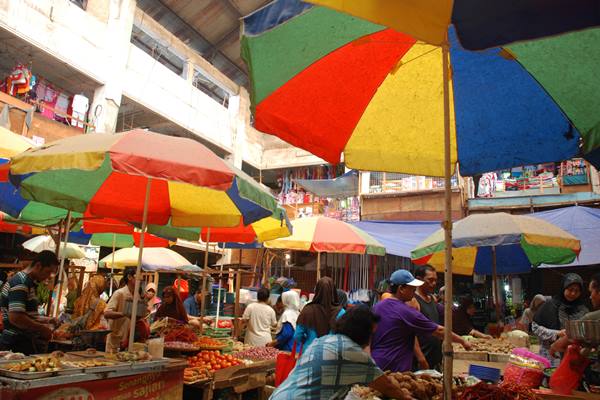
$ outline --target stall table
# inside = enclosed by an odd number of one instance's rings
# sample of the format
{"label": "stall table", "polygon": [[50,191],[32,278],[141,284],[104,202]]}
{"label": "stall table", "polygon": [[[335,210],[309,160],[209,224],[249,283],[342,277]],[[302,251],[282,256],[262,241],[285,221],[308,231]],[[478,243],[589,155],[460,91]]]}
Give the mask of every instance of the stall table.
{"label": "stall table", "polygon": [[179,400],[183,397],[183,370],[188,365],[185,361],[174,359],[163,359],[161,363],[153,361],[136,364],[131,369],[96,373],[88,372],[57,376],[39,379],[25,380],[4,377],[0,377],[0,399],[5,400],[18,400],[41,399],[48,400],[71,399],[115,400],[138,399],[146,399]]}

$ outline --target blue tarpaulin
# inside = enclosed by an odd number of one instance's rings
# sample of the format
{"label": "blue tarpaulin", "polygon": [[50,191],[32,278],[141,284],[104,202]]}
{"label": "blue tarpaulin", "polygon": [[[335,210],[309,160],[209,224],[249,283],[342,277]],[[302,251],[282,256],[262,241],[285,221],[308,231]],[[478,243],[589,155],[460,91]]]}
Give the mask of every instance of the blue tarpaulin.
{"label": "blue tarpaulin", "polygon": [[577,260],[571,264],[556,266],[550,266],[546,265],[541,267],[557,267],[578,266],[600,264],[600,209],[578,206],[570,207],[535,213],[531,216],[542,219],[548,222],[552,223],[575,236],[580,240],[582,249],[580,254]]}
{"label": "blue tarpaulin", "polygon": [[[545,220],[572,234],[581,241],[582,250],[577,260],[570,264],[557,266],[553,265],[543,265],[539,268],[550,267],[562,267],[600,264],[600,209],[578,206],[570,207],[530,214],[531,216]],[[372,236],[385,246],[388,254],[410,258],[413,249],[436,230],[440,229],[440,222],[418,221],[362,221],[352,223]],[[513,246],[497,247],[497,256],[498,264],[508,267],[503,273],[517,273],[528,272],[530,267],[525,256],[522,252],[511,251]],[[476,263],[475,272],[482,274],[489,274],[491,266],[491,253],[487,250],[479,253]]]}
{"label": "blue tarpaulin", "polygon": [[360,221],[351,223],[371,235],[383,245],[386,249],[386,253],[388,254],[410,258],[412,250],[425,239],[434,232],[440,228],[440,222],[420,221]]}

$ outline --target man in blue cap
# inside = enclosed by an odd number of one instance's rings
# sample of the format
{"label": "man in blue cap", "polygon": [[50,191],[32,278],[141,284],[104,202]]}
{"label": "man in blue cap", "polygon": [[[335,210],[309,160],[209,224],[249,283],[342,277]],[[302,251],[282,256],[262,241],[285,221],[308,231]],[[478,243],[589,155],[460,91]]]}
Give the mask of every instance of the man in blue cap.
{"label": "man in blue cap", "polygon": [[[416,279],[408,270],[396,270],[389,279],[391,293],[393,297],[385,299],[374,306],[373,312],[381,318],[373,337],[371,345],[371,355],[381,369],[385,371],[402,372],[411,370],[413,361],[415,336],[420,335],[431,335],[443,339],[445,328],[433,322],[417,310],[405,303],[414,298],[416,288],[423,285],[423,281]],[[459,336],[453,333],[453,341],[461,344],[468,351],[472,347]]]}

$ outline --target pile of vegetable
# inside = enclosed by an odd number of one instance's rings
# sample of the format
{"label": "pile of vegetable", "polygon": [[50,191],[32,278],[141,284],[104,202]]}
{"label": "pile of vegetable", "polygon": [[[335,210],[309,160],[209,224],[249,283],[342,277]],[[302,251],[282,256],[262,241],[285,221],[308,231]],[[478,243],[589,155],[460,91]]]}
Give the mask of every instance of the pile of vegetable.
{"label": "pile of vegetable", "polygon": [[0,351],[0,360],[4,360],[8,361],[13,360],[17,360],[25,358],[25,355],[22,353],[14,353],[11,351]]}
{"label": "pile of vegetable", "polygon": [[196,351],[201,350],[199,346],[195,344],[181,341],[170,341],[164,343],[164,348],[168,350],[183,351]]}
{"label": "pile of vegetable", "polygon": [[275,359],[279,353],[278,349],[271,347],[251,347],[251,348],[234,353],[233,356],[240,359],[245,359],[254,361],[271,360]]}
{"label": "pile of vegetable", "polygon": [[149,361],[152,359],[149,353],[144,351],[139,351],[129,352],[107,353],[104,358],[117,360],[123,362],[136,362]]}
{"label": "pile of vegetable", "polygon": [[227,344],[220,340],[214,339],[209,337],[203,336],[194,342],[194,345],[198,347],[203,350],[218,350],[222,349],[227,346]]}
{"label": "pile of vegetable", "polygon": [[[468,341],[472,347],[471,351],[478,352],[493,353],[510,354],[514,348],[510,341],[503,339],[483,339],[469,338]],[[455,343],[455,351],[464,351],[463,347]]]}
{"label": "pile of vegetable", "polygon": [[501,385],[501,386],[488,384],[481,382],[476,385],[466,388],[458,398],[460,400],[541,400],[539,396],[529,389],[513,384],[507,383]]}
{"label": "pile of vegetable", "polygon": [[219,320],[217,324],[217,328],[227,328],[231,329],[233,326],[231,320]]}
{"label": "pile of vegetable", "polygon": [[173,329],[169,329],[168,332],[164,333],[164,338],[165,342],[179,342],[194,343],[199,339],[192,329],[186,326],[180,326]]}
{"label": "pile of vegetable", "polygon": [[243,363],[241,360],[231,355],[223,355],[218,351],[204,350],[197,354],[187,359],[189,367],[193,367],[204,368],[208,370],[208,372],[212,373],[217,370],[239,365]]}
{"label": "pile of vegetable", "polygon": [[408,398],[415,398],[419,400],[439,399],[443,399],[443,386],[441,378],[435,378],[429,375],[423,374],[418,376],[411,372],[400,373],[399,371],[394,373],[388,373],[387,375],[391,382]]}

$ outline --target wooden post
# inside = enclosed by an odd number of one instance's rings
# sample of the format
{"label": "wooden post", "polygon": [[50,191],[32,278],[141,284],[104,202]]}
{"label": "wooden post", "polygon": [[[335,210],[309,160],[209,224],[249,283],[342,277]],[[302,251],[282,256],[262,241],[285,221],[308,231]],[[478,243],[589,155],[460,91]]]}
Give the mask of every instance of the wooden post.
{"label": "wooden post", "polygon": [[492,278],[493,298],[495,307],[496,315],[496,321],[499,322],[500,320],[500,295],[497,280],[497,260],[496,247],[493,245],[491,249],[492,253]]}
{"label": "wooden post", "polygon": [[112,255],[111,268],[110,288],[109,289],[109,296],[112,296],[113,288],[113,281],[114,267],[114,263],[116,247],[116,233],[113,233]]}
{"label": "wooden post", "polygon": [[53,316],[58,316],[59,309],[60,305],[60,300],[62,293],[64,278],[63,280],[64,270],[64,265],[66,256],[66,252],[69,235],[72,215],[70,210],[67,213],[67,219],[64,227],[65,231],[64,238],[63,251],[58,253],[60,256],[60,265],[58,273],[58,289],[54,311]]}
{"label": "wooden post", "polygon": [[133,297],[132,311],[128,343],[129,344],[128,349],[131,353],[133,351],[136,320],[137,316],[137,305],[140,298],[139,290],[140,286],[142,261],[145,234],[147,229],[147,218],[149,205],[151,186],[152,178],[148,178],[146,188],[145,198],[143,212],[142,225],[140,241],[140,246],[138,255],[138,259],[136,271],[134,292]]}
{"label": "wooden post", "polygon": [[445,328],[443,346],[443,378],[444,400],[452,400],[453,364],[452,329],[452,297],[453,292],[452,283],[452,218],[451,187],[451,143],[450,120],[450,100],[449,96],[450,86],[449,44],[445,43],[442,47],[443,87],[444,125],[444,138],[445,202],[444,234],[445,244],[445,271],[444,275],[445,285],[445,309],[444,326]]}
{"label": "wooden post", "polygon": [[235,285],[235,299],[234,306],[235,328],[235,337],[238,337],[241,332],[240,331],[240,294],[242,275],[242,270],[238,267],[236,280]]}
{"label": "wooden post", "polygon": [[206,290],[208,261],[209,252],[210,232],[210,226],[207,230],[206,244],[205,253],[204,266],[202,274],[203,275],[201,292],[202,294],[201,310],[200,333],[202,334],[204,325],[203,321],[205,316],[206,294]]}
{"label": "wooden post", "polygon": [[316,278],[317,282],[320,280],[321,276],[321,270],[320,272],[321,266],[321,254],[319,251],[317,254],[317,260],[316,269],[317,267],[316,274]]}

